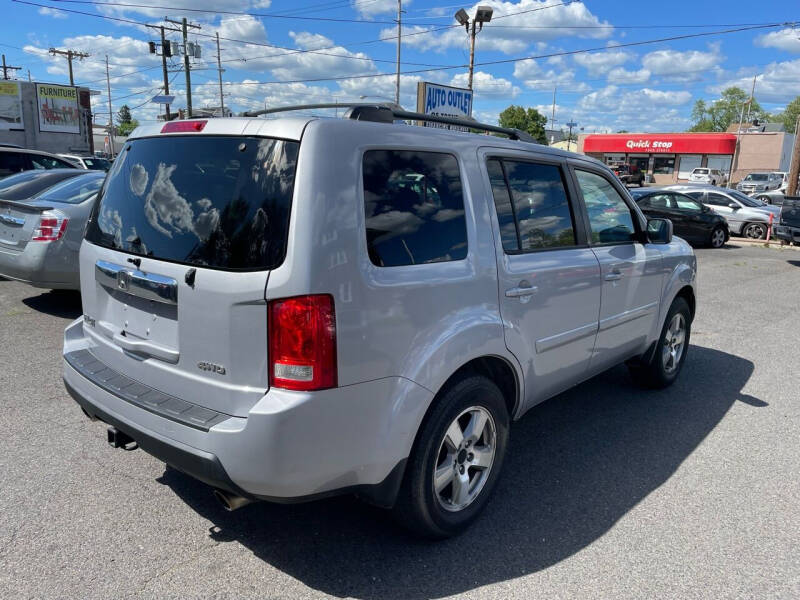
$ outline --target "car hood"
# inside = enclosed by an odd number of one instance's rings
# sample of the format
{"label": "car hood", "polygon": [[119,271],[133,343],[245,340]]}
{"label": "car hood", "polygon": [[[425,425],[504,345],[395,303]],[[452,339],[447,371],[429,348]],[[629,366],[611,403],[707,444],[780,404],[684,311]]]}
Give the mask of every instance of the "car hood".
{"label": "car hood", "polygon": [[771,213],[777,217],[780,213],[781,207],[773,205],[766,205],[762,207],[755,207],[750,209],[752,210],[764,212],[768,214]]}

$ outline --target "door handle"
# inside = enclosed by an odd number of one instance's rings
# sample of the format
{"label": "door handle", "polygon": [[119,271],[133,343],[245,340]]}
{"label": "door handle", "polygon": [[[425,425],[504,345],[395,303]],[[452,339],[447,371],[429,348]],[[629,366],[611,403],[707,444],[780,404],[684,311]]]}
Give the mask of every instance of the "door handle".
{"label": "door handle", "polygon": [[615,269],[605,275],[604,278],[607,281],[616,281],[621,280],[623,276],[622,272],[617,269]]}
{"label": "door handle", "polygon": [[530,296],[534,294],[538,291],[538,286],[529,286],[525,287],[516,287],[505,290],[505,296],[509,298],[518,298]]}

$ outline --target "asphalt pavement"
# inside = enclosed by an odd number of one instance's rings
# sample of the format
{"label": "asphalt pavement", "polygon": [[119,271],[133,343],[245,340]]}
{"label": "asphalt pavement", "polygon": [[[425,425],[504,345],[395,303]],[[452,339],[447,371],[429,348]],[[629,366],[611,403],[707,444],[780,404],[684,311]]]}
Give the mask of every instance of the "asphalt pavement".
{"label": "asphalt pavement", "polygon": [[140,451],[113,450],[106,444],[104,425],[86,420],[61,383],[61,348],[63,327],[81,314],[79,295],[38,290],[0,279],[0,598],[305,598],[342,597],[365,599],[482,598],[800,598],[800,400],[798,393],[800,366],[800,251],[737,246],[735,241],[721,250],[699,250],[699,298],[689,354],[679,381],[667,391],[643,391],[635,386],[620,366],[536,407],[512,427],[509,453],[495,496],[481,519],[463,536],[437,544],[412,539],[382,511],[347,497],[288,507],[261,503],[227,514],[212,498],[210,489]]}

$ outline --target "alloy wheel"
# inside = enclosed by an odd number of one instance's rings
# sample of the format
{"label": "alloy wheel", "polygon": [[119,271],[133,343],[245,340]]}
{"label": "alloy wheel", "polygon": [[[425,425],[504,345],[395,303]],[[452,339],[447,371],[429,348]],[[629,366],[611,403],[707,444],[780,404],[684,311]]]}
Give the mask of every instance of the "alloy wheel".
{"label": "alloy wheel", "polygon": [[433,493],[440,506],[446,511],[457,512],[466,508],[478,497],[488,479],[495,458],[496,448],[496,427],[491,414],[483,407],[473,406],[460,413],[447,429],[440,444],[432,479]]}
{"label": "alloy wheel", "polygon": [[717,229],[712,233],[711,242],[711,246],[714,248],[719,248],[723,246],[725,242],[725,232],[721,229]]}
{"label": "alloy wheel", "polygon": [[764,225],[759,223],[755,223],[747,226],[745,230],[745,237],[753,239],[760,239],[764,238],[766,233],[766,229]]}
{"label": "alloy wheel", "polygon": [[662,353],[662,362],[665,372],[669,374],[673,373],[678,367],[684,351],[684,345],[686,337],[686,322],[682,313],[677,313],[673,317],[666,332]]}

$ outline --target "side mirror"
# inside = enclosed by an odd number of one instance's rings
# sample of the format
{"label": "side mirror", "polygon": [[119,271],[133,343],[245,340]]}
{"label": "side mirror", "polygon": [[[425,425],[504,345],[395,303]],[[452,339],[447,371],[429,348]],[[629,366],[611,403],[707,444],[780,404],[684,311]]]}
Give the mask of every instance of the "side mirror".
{"label": "side mirror", "polygon": [[647,225],[647,237],[650,242],[656,244],[668,244],[672,241],[673,235],[673,224],[671,220],[667,219],[656,218],[654,219],[649,219]]}
{"label": "side mirror", "polygon": [[732,202],[728,204],[728,207],[734,210],[737,210],[741,207],[736,203]]}

